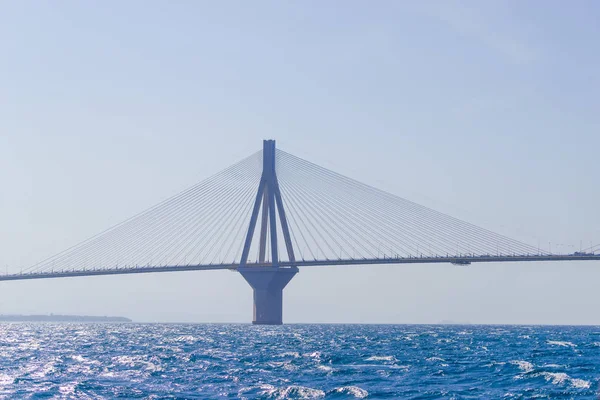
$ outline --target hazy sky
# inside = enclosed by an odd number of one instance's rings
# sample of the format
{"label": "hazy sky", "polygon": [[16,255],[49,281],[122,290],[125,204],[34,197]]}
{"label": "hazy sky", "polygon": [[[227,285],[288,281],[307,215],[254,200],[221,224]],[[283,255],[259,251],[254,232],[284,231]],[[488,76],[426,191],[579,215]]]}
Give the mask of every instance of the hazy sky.
{"label": "hazy sky", "polygon": [[[273,138],[286,151],[369,184],[535,246],[570,252],[600,242],[600,189],[598,158],[600,151],[600,2],[539,1],[406,2],[392,1],[211,2],[207,1],[1,2],[0,11],[0,268],[15,272],[76,243],[209,176],[262,147],[262,139]],[[424,323],[448,320],[482,323],[600,323],[600,263],[528,263],[477,265],[466,268],[444,265],[303,268],[285,291],[284,320],[288,322],[367,322]],[[72,313],[125,315],[140,321],[251,321],[251,289],[237,273],[216,271],[15,282],[0,282],[0,313]]]}

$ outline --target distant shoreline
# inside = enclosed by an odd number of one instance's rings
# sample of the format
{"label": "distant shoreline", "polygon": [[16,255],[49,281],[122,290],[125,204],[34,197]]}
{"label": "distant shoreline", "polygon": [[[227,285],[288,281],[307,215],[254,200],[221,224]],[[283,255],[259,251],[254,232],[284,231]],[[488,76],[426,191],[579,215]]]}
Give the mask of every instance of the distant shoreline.
{"label": "distant shoreline", "polygon": [[119,316],[90,316],[68,315],[57,315],[53,314],[47,315],[0,315],[0,322],[133,322],[131,319]]}

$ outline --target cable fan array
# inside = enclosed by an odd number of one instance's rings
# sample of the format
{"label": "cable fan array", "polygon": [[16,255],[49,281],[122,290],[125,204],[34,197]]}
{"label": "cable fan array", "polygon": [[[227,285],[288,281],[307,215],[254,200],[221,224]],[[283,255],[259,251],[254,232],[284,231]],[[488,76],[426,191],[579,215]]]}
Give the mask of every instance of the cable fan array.
{"label": "cable fan array", "polygon": [[[546,254],[531,246],[470,224],[361,183],[280,150],[276,150],[276,172],[296,259],[301,266],[302,260],[328,260],[465,256],[500,256]],[[83,242],[28,268],[24,273],[40,273],[117,268],[234,264],[239,264],[261,176],[263,155],[261,150],[219,173],[141,213]],[[249,263],[257,262],[259,255],[258,237],[260,229],[256,229],[250,251]],[[283,248],[283,235],[278,221],[277,234],[278,248]],[[286,251],[279,251],[280,261],[289,261]],[[272,242],[268,237],[267,246]]]}
{"label": "cable fan array", "polygon": [[262,170],[262,150],[215,175],[143,212],[65,251],[34,265],[23,272],[36,273],[89,269],[121,268],[142,266],[188,265],[231,263],[240,258],[243,241]]}
{"label": "cable fan array", "polygon": [[546,254],[534,247],[478,227],[361,183],[280,150],[277,150],[277,172],[296,253],[305,259],[339,259],[415,257],[477,256],[493,256]]}

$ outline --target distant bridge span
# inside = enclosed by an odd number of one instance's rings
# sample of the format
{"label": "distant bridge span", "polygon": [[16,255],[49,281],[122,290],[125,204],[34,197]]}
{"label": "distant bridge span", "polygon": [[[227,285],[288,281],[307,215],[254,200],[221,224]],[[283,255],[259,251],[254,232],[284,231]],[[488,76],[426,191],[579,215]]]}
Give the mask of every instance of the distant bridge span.
{"label": "distant bridge span", "polygon": [[298,273],[298,267],[405,264],[450,263],[458,265],[499,262],[600,261],[600,245],[571,254],[553,254],[438,212],[356,181],[277,149],[273,140],[264,140],[263,150],[145,211],[19,273],[0,275],[1,281],[207,270],[230,270],[239,272],[254,289],[254,324],[282,324],[283,288]]}
{"label": "distant bridge span", "polygon": [[[404,264],[430,264],[449,263],[457,265],[468,265],[474,263],[512,262],[535,262],[564,261],[600,261],[600,255],[533,255],[527,256],[445,257],[397,258],[318,260],[298,261],[294,262],[284,261],[280,262],[278,267],[274,267],[269,263],[249,263],[241,270],[254,268],[267,269],[297,267],[375,265]],[[188,265],[181,266],[176,265],[112,268],[64,271],[36,273],[21,273],[0,275],[0,281],[8,281],[57,278],[139,274],[150,273],[221,270],[240,271],[240,263],[232,263],[230,264]]]}

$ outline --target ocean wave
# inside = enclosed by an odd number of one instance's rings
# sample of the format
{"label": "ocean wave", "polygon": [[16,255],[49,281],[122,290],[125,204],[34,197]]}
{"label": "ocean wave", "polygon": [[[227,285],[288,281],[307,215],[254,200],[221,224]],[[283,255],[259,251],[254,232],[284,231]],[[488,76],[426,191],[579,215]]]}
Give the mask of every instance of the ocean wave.
{"label": "ocean wave", "polygon": [[295,371],[299,368],[298,367],[294,365],[289,361],[285,361],[281,362],[272,361],[267,363],[271,368],[279,369],[279,368],[283,369],[287,371]]}
{"label": "ocean wave", "polygon": [[310,358],[311,358],[315,359],[320,360],[321,356],[321,352],[319,351],[314,351],[316,352],[306,353],[303,356]]}
{"label": "ocean wave", "polygon": [[[502,327],[502,336],[489,334],[497,327],[367,326],[292,325],[279,327],[251,327],[247,325],[140,324],[114,325],[78,324],[60,325],[24,324],[0,325],[0,398],[116,398],[214,398],[223,397],[249,399],[356,398],[460,397],[466,382],[478,382],[468,394],[475,398],[500,398],[509,393],[515,398],[532,398],[560,392],[564,398],[593,398],[600,370],[600,338],[588,328],[570,327]],[[437,386],[443,377],[444,393]],[[461,331],[473,332],[468,335],[459,335]]]}
{"label": "ocean wave", "polygon": [[15,379],[7,374],[3,373],[0,373],[0,387],[7,386],[13,384],[13,383]]}
{"label": "ocean wave", "polygon": [[75,394],[75,389],[77,385],[77,383],[76,382],[72,382],[70,383],[64,384],[59,386],[59,392],[63,395],[67,396],[71,395],[71,396]]}
{"label": "ocean wave", "polygon": [[162,371],[164,369],[158,363],[159,361],[155,358],[151,358],[148,360],[141,356],[117,356],[112,358],[112,360],[115,364],[131,368],[140,369],[150,372]]}
{"label": "ocean wave", "polygon": [[281,388],[270,387],[265,389],[262,394],[268,396],[266,397],[278,400],[295,399],[316,399],[320,398],[325,397],[325,392],[321,390],[303,386],[292,385],[287,387]]}
{"label": "ocean wave", "polygon": [[542,367],[547,368],[565,368],[565,366],[563,365],[554,364],[550,363],[552,364],[546,364],[542,365]]}
{"label": "ocean wave", "polygon": [[333,367],[324,365],[319,365],[318,364],[317,369],[326,372],[331,372],[333,371]]}
{"label": "ocean wave", "polygon": [[533,372],[534,368],[533,364],[527,361],[519,360],[514,360],[509,362],[512,364],[518,366],[519,369],[524,373],[528,373]]}
{"label": "ocean wave", "polygon": [[355,386],[343,386],[345,387],[340,387],[335,389],[330,393],[332,393],[351,396],[355,398],[366,398],[369,394],[367,391],[359,387]]}
{"label": "ocean wave", "polygon": [[382,361],[395,362],[397,361],[395,357],[391,355],[389,356],[372,356],[366,359],[366,361]]}
{"label": "ocean wave", "polygon": [[591,386],[591,382],[581,379],[575,378],[571,378],[571,384],[574,388],[583,389],[589,389]]}
{"label": "ocean wave", "polygon": [[182,335],[172,338],[172,341],[175,342],[183,342],[192,343],[196,342],[196,338],[194,336],[190,335]]}
{"label": "ocean wave", "polygon": [[573,348],[577,347],[576,345],[571,342],[565,341],[548,340],[547,343],[551,345],[559,346],[564,347],[569,347]]}
{"label": "ocean wave", "polygon": [[543,372],[539,374],[544,377],[548,381],[555,385],[559,385],[570,384],[572,387],[580,389],[587,389],[591,387],[591,382],[582,379],[574,378],[570,377],[567,373],[561,372]]}
{"label": "ocean wave", "polygon": [[278,357],[285,358],[287,357],[300,358],[300,354],[297,352],[286,352],[279,354]]}

